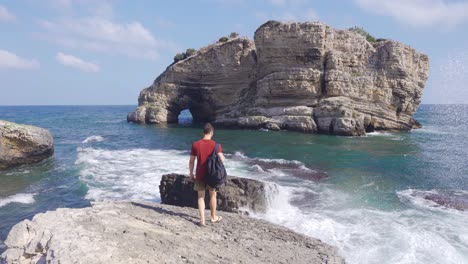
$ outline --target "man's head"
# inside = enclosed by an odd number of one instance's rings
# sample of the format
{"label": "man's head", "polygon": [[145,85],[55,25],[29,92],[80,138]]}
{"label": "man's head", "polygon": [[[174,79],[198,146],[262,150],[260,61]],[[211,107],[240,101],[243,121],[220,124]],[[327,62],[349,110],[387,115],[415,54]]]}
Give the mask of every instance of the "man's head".
{"label": "man's head", "polygon": [[213,127],[210,123],[206,123],[203,128],[203,132],[204,136],[212,136],[214,132],[214,128]]}

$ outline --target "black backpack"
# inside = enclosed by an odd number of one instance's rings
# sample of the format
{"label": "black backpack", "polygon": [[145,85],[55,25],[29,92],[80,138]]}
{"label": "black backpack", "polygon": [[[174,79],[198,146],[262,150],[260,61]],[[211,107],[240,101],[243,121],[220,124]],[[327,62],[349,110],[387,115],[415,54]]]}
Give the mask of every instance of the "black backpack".
{"label": "black backpack", "polygon": [[226,184],[226,180],[227,174],[223,163],[221,159],[218,155],[218,148],[219,144],[217,142],[213,151],[208,158],[207,163],[208,171],[207,169],[207,174],[205,178],[205,183],[209,185],[210,187],[215,188],[219,187],[223,184]]}

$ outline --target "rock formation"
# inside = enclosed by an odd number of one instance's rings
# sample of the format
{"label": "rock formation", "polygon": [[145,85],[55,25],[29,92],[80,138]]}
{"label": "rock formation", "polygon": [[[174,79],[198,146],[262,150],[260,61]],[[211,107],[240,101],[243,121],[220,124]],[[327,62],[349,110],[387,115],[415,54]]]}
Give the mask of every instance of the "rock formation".
{"label": "rock formation", "polygon": [[243,128],[264,128],[274,130],[286,129],[310,133],[320,133],[342,135],[361,135],[373,130],[406,131],[420,125],[412,117],[421,101],[422,91],[428,76],[428,57],[408,46],[392,40],[380,40],[374,43],[369,43],[363,35],[347,30],[336,30],[322,23],[284,23],[269,21],[256,30],[254,40],[236,37],[201,49],[192,55],[169,66],[154,82],[151,86],[141,91],[138,101],[139,107],[127,117],[128,122],[147,123],[176,123],[179,112],[189,108],[195,122],[213,122],[219,125]]}
{"label": "rock formation", "polygon": [[6,169],[12,167],[23,164],[35,163],[52,156],[54,152],[53,139],[49,131],[45,129],[27,125],[22,125],[6,121],[0,120],[0,170]]}
{"label": "rock formation", "polygon": [[[239,209],[246,208],[254,211],[263,212],[266,210],[266,201],[265,184],[262,182],[250,179],[228,176],[226,185],[221,187],[217,195],[217,209],[221,211],[234,212],[239,212]],[[161,200],[163,204],[167,204],[179,206],[185,206],[197,208],[197,193],[193,189],[193,182],[189,180],[188,176],[176,174],[168,174],[162,176],[161,183],[159,187]],[[207,193],[205,204],[209,208],[209,198]]]}
{"label": "rock formation", "polygon": [[36,215],[32,220],[24,220],[13,227],[5,243],[8,248],[2,255],[0,262],[8,264],[41,263],[203,263],[345,263],[342,257],[338,256],[335,249],[319,240],[303,236],[287,229],[261,220],[253,219],[237,214],[222,212],[223,220],[215,224],[208,223],[208,227],[201,227],[196,224],[198,220],[198,210],[186,207],[178,207],[160,204],[120,202],[121,203],[98,203],[91,207],[79,209],[60,209]]}

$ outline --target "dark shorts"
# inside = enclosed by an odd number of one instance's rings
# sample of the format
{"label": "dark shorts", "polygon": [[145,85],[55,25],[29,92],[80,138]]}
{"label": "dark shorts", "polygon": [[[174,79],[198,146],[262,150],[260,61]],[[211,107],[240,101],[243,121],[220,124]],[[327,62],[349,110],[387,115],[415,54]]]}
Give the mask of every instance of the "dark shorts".
{"label": "dark shorts", "polygon": [[213,188],[210,186],[206,184],[202,181],[198,180],[195,180],[194,183],[194,187],[193,189],[198,192],[199,191],[203,191],[207,189],[207,187],[209,191],[218,191],[218,188]]}

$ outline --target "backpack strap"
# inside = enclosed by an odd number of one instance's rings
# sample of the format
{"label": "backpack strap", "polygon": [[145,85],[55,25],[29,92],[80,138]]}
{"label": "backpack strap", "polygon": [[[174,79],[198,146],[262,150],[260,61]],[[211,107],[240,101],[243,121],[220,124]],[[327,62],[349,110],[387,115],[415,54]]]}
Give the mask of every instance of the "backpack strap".
{"label": "backpack strap", "polygon": [[215,154],[218,154],[219,144],[220,143],[215,143],[215,146],[214,150]]}

